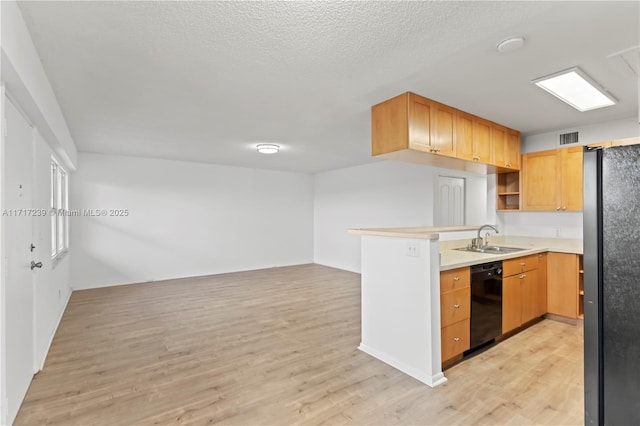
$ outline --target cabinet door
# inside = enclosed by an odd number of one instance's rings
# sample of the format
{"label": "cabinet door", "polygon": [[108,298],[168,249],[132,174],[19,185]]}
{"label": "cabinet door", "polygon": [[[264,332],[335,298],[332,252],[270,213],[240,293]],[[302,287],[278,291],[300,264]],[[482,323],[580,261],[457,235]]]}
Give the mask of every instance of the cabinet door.
{"label": "cabinet door", "polygon": [[560,177],[559,172],[560,166],[556,150],[550,150],[524,154],[522,157],[522,200],[523,198],[522,210],[546,210],[548,211],[560,209],[560,200],[559,183]]}
{"label": "cabinet door", "polygon": [[474,144],[474,155],[472,159],[481,163],[490,164],[492,163],[491,128],[491,122],[477,118],[474,118],[473,136]]}
{"label": "cabinet door", "polygon": [[522,324],[522,288],[520,275],[516,275],[504,278],[503,279],[503,291],[502,308],[503,312],[502,317],[502,332],[506,333],[518,327]]}
{"label": "cabinet door", "polygon": [[445,361],[463,353],[466,350],[470,349],[470,322],[469,318],[441,329],[442,361]]}
{"label": "cabinet door", "polygon": [[564,211],[581,211],[583,208],[583,146],[567,148],[558,150],[561,158],[561,198],[562,202],[560,208]]}
{"label": "cabinet door", "polygon": [[574,254],[570,254],[549,252],[547,256],[547,309],[549,313],[577,319],[577,303],[578,281],[578,256]]}
{"label": "cabinet door", "polygon": [[431,106],[431,142],[435,154],[455,157],[456,153],[456,110],[448,106],[433,102]]}
{"label": "cabinet door", "polygon": [[539,316],[538,314],[538,294],[539,288],[538,270],[534,269],[526,272],[520,275],[522,286],[522,314],[521,321],[523,324]]}
{"label": "cabinet door", "polygon": [[456,154],[457,158],[471,161],[474,160],[473,121],[475,119],[469,114],[459,111],[456,118]]}
{"label": "cabinet door", "polygon": [[471,301],[470,294],[470,286],[462,289],[441,294],[441,328],[460,321],[464,319],[470,318],[470,305]]}
{"label": "cabinet door", "polygon": [[538,256],[538,306],[536,316],[541,316],[547,313],[547,253],[539,253]]}
{"label": "cabinet door", "polygon": [[491,127],[490,137],[491,141],[490,143],[492,147],[493,153],[493,164],[500,167],[506,167],[507,163],[506,142],[507,137],[506,128],[497,124],[493,124]]}
{"label": "cabinet door", "polygon": [[517,170],[519,170],[521,166],[520,164],[521,152],[521,144],[520,133],[510,129],[507,130],[506,149],[506,156],[507,160],[506,167]]}
{"label": "cabinet door", "polygon": [[420,97],[416,95],[410,94],[408,102],[409,116],[408,120],[409,148],[423,151],[430,152],[432,147],[431,142],[431,104],[429,100]]}
{"label": "cabinet door", "polygon": [[443,293],[467,287],[470,287],[470,268],[468,267],[461,268],[450,270],[440,272],[440,287],[441,293]]}

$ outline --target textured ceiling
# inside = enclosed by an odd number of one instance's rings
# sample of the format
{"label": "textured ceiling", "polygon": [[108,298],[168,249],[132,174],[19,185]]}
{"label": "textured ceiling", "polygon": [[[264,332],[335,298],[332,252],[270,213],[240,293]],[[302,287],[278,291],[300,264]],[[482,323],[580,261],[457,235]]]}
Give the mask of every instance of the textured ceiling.
{"label": "textured ceiling", "polygon": [[[597,2],[20,2],[20,6],[79,151],[174,159],[296,171],[313,172],[371,162],[369,106],[409,90],[528,133],[544,131],[638,115],[637,78],[622,62],[607,56],[640,44],[639,2]],[[615,106],[582,114],[531,85],[529,80],[576,65],[580,66],[621,101]],[[528,41],[524,49],[504,55],[496,53],[495,44],[510,35],[524,35]],[[255,153],[255,143],[270,142],[282,145],[281,154],[268,156]]]}

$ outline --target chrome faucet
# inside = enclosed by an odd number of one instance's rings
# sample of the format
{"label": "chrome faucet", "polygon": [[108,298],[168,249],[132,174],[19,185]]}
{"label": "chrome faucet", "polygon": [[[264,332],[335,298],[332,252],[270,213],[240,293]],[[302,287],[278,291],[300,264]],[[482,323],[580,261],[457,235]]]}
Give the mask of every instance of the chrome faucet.
{"label": "chrome faucet", "polygon": [[477,238],[472,242],[472,246],[475,241],[475,245],[479,246],[480,247],[486,247],[488,244],[488,233],[485,235],[487,235],[486,240],[481,237],[481,231],[486,228],[490,228],[494,230],[496,233],[500,233],[499,232],[496,227],[486,224],[487,225],[482,225],[478,230]]}

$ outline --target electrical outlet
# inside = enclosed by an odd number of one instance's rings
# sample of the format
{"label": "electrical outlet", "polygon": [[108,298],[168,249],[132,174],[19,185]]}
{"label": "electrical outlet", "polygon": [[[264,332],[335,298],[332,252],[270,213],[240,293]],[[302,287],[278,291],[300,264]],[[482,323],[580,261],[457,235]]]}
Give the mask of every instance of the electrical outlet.
{"label": "electrical outlet", "polygon": [[407,244],[407,256],[410,257],[418,257],[420,256],[420,252],[418,243],[410,242],[408,243]]}

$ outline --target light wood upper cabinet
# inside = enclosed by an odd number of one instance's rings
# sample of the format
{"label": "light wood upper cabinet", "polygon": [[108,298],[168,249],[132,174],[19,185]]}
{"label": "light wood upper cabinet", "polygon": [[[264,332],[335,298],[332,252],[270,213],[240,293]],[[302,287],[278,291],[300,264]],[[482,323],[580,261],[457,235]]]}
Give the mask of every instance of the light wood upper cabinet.
{"label": "light wood upper cabinet", "polygon": [[521,150],[520,145],[520,133],[516,131],[494,123],[491,128],[491,143],[493,151],[493,164],[499,167],[508,169],[519,170],[520,168],[520,155]]}
{"label": "light wood upper cabinet", "polygon": [[620,146],[633,145],[640,144],[640,137],[633,137],[631,138],[623,139],[611,141],[606,141],[587,144],[588,147],[599,147],[608,148],[616,146]]}
{"label": "light wood upper cabinet", "polygon": [[507,161],[505,167],[516,170],[520,170],[521,166],[520,162],[521,156],[521,139],[520,132],[511,129],[507,129],[506,144],[506,157]]}
{"label": "light wood upper cabinet", "polygon": [[500,167],[506,167],[507,161],[506,142],[507,144],[507,131],[506,127],[495,124],[491,126],[490,138],[491,136],[491,144],[493,152],[493,164]]}
{"label": "light wood upper cabinet", "polygon": [[474,138],[473,135],[474,117],[470,114],[462,112],[458,112],[456,119],[456,134],[457,138],[456,143],[456,147],[457,157],[469,161],[473,161],[475,156]]}
{"label": "light wood upper cabinet", "polygon": [[409,96],[408,101],[408,117],[409,148],[425,151],[432,151],[431,112],[431,104],[428,100],[415,96]]}
{"label": "light wood upper cabinet", "polygon": [[[421,163],[480,172],[490,170],[482,165],[494,165],[494,139],[498,140],[500,163],[499,167],[518,170],[519,158],[519,133],[515,131],[448,106],[408,92],[376,105],[372,106],[372,154]],[[518,135],[517,155],[511,152],[509,134]],[[478,166],[472,166],[460,160],[477,162]],[[434,157],[423,153],[434,154],[441,157]],[[517,157],[517,161],[512,160]]]}
{"label": "light wood upper cabinet", "polygon": [[521,206],[522,210],[555,210],[560,205],[559,186],[559,175],[560,163],[556,150],[549,150],[525,154],[522,157],[522,179]]}
{"label": "light wood upper cabinet", "polygon": [[559,206],[562,211],[581,211],[583,208],[583,146],[559,149],[561,163],[560,161],[561,189],[561,202]]}
{"label": "light wood upper cabinet", "polygon": [[431,147],[436,154],[454,157],[456,156],[456,110],[443,104],[432,102],[431,109]]}
{"label": "light wood upper cabinet", "polygon": [[459,111],[457,115],[457,124],[456,128],[457,144],[457,157],[465,160],[488,164],[491,163],[492,153],[491,130],[492,123],[486,120],[481,119],[470,114]]}
{"label": "light wood upper cabinet", "polygon": [[492,152],[493,150],[491,142],[491,129],[492,123],[486,120],[475,118],[473,124],[474,158],[471,160],[487,164],[492,164]]}
{"label": "light wood upper cabinet", "polygon": [[583,146],[559,149],[529,153],[522,156],[522,210],[559,211],[582,211],[582,155]]}

